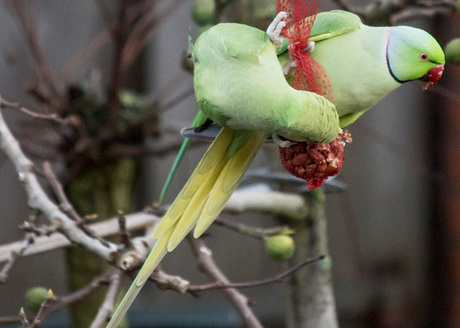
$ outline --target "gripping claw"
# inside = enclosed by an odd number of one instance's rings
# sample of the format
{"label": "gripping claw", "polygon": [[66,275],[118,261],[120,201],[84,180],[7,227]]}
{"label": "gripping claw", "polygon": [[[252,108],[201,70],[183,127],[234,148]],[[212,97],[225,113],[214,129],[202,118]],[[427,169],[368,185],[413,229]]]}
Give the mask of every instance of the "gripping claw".
{"label": "gripping claw", "polygon": [[276,46],[280,46],[282,43],[283,38],[281,35],[282,30],[286,27],[287,23],[286,22],[287,19],[291,17],[291,14],[287,12],[279,12],[272,22],[268,27],[266,32],[270,39],[274,44]]}

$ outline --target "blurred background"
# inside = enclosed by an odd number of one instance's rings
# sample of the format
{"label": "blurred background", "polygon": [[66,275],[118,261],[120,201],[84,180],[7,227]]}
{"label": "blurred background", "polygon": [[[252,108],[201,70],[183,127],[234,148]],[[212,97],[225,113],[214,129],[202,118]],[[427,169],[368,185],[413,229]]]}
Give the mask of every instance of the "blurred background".
{"label": "blurred background", "polygon": [[[329,252],[333,263],[333,285],[340,327],[460,327],[460,163],[460,153],[459,68],[449,63],[439,84],[428,91],[422,91],[422,82],[407,83],[391,94],[350,127],[354,142],[346,147],[344,167],[338,179],[347,185],[343,192],[327,195],[326,205]],[[128,113],[130,106],[138,110],[149,109],[140,116],[145,123],[143,131],[125,128],[115,143],[135,145],[116,161],[110,158],[108,166],[97,163],[96,156],[79,163],[80,152],[72,153],[72,135],[58,134],[53,128],[12,110],[3,110],[10,126],[28,154],[38,162],[46,158],[54,161],[69,194],[83,201],[77,207],[82,214],[105,213],[107,217],[122,209],[126,212],[140,210],[156,201],[178,148],[180,128],[190,125],[198,109],[192,90],[192,76],[183,66],[189,35],[196,38],[202,28],[192,19],[191,10],[194,1],[151,0],[154,27],[146,40],[146,49],[128,48],[139,55],[118,78],[114,66],[123,60],[114,56],[118,45],[107,32],[124,1],[0,1],[0,96],[44,113],[58,107],[52,100],[67,98],[66,107],[91,121],[110,120],[100,105],[114,92],[129,90],[117,105],[127,127],[134,124]],[[129,316],[133,327],[237,327],[243,325],[238,315],[218,291],[207,292],[198,300],[188,295],[160,291],[154,286],[146,286]],[[24,292],[34,286],[50,287],[57,295],[69,292],[70,269],[81,265],[69,263],[66,250],[23,258],[14,269],[7,283],[0,286],[0,317],[15,315],[24,304]],[[266,255],[263,243],[214,226],[207,241],[219,265],[232,281],[251,281],[271,276],[286,268]],[[0,154],[0,245],[23,239],[24,233],[17,227],[30,216],[24,191],[10,162]],[[286,296],[282,284],[273,284],[243,291],[255,301],[254,310],[266,327],[283,327]],[[456,1],[444,1],[447,9],[440,14],[401,22],[430,31],[443,47],[452,39],[460,36],[460,16],[452,7]],[[228,5],[222,19],[250,23],[265,29],[275,14],[274,1],[235,0]],[[197,270],[188,245],[184,244],[165,260],[164,268],[196,283],[207,281]],[[171,202],[196,165],[207,145],[201,144],[189,150],[164,203]],[[125,185],[123,200],[109,205],[89,205],[88,198],[103,197],[97,191],[111,189],[113,184]],[[254,166],[280,170],[276,147],[268,145],[259,155]],[[254,226],[270,226],[276,223],[276,218],[252,214],[232,217]],[[49,327],[68,326],[70,312],[65,312],[50,320]],[[341,2],[323,0],[319,11],[338,9]],[[120,170],[132,172],[133,179],[128,181],[117,175]],[[49,68],[56,83],[53,87],[46,83],[46,73]],[[355,0],[348,3],[358,7],[369,3]],[[28,40],[32,29],[38,40]],[[103,149],[107,144],[91,145]],[[90,146],[83,152],[89,156]],[[89,185],[78,182],[94,181]]]}

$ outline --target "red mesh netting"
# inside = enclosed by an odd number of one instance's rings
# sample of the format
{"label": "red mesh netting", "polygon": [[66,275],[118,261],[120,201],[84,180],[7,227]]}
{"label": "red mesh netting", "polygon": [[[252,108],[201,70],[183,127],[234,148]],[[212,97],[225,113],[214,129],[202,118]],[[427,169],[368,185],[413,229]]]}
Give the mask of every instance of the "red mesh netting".
{"label": "red mesh netting", "polygon": [[324,70],[321,65],[311,58],[310,52],[305,50],[308,44],[309,36],[319,8],[320,0],[307,1],[303,0],[277,0],[277,12],[284,11],[291,13],[292,17],[289,23],[289,27],[284,29],[284,35],[289,41],[289,51],[291,59],[295,64],[296,68],[293,79],[293,87],[298,90],[304,90],[314,92],[322,95],[332,102],[333,100],[332,89],[328,78]]}
{"label": "red mesh netting", "polygon": [[[296,66],[292,86],[298,90],[304,90],[317,93],[333,102],[332,86],[322,66],[312,58],[310,52],[306,50],[312,27],[319,9],[320,0],[305,1],[299,0],[277,0],[277,12],[283,11],[291,13],[291,19],[282,34],[289,40],[289,52],[291,60]],[[293,146],[285,148],[279,148],[281,161],[286,170],[292,174],[307,181],[309,189],[320,187],[325,179],[340,172],[344,159],[343,153],[345,141],[351,142],[350,134],[341,132],[335,140],[327,145],[312,141],[300,142]]]}

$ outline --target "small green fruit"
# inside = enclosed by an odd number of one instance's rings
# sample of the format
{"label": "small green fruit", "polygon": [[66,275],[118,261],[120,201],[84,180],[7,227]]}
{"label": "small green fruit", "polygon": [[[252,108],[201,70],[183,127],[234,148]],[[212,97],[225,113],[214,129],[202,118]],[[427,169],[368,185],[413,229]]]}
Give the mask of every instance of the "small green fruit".
{"label": "small green fruit", "polygon": [[269,237],[265,239],[265,246],[266,250],[271,257],[275,260],[280,261],[285,261],[289,259],[294,255],[295,251],[295,244],[293,238],[287,235],[277,235],[275,236]]}
{"label": "small green fruit", "polygon": [[33,311],[38,312],[41,306],[41,305],[45,300],[48,296],[48,289],[41,287],[34,287],[28,290],[27,291],[25,297],[25,303],[26,307]]}
{"label": "small green fruit", "polygon": [[191,11],[192,17],[196,24],[203,26],[213,23],[216,9],[215,0],[195,0],[192,6]]}
{"label": "small green fruit", "polygon": [[447,45],[445,49],[445,53],[447,61],[455,65],[460,65],[460,38],[458,38],[450,41]]}

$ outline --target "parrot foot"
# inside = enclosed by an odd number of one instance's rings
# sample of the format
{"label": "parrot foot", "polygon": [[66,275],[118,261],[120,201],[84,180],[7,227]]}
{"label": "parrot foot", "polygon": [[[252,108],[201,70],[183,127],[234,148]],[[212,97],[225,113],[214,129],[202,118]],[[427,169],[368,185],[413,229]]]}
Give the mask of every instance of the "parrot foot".
{"label": "parrot foot", "polygon": [[307,51],[311,53],[315,50],[315,42],[313,41],[308,41],[307,46],[303,51]]}
{"label": "parrot foot", "polygon": [[272,138],[273,140],[279,147],[283,148],[287,148],[297,144],[298,142],[293,141],[286,139],[283,138],[276,134],[272,134]]}
{"label": "parrot foot", "polygon": [[281,69],[283,69],[283,73],[285,77],[289,76],[291,73],[292,69],[296,67],[296,63],[290,59],[289,59],[288,63]]}
{"label": "parrot foot", "polygon": [[282,43],[283,38],[281,35],[281,33],[284,27],[286,27],[286,21],[291,15],[290,13],[281,11],[277,15],[272,22],[268,27],[266,32],[270,39],[274,44],[276,46],[280,46]]}

